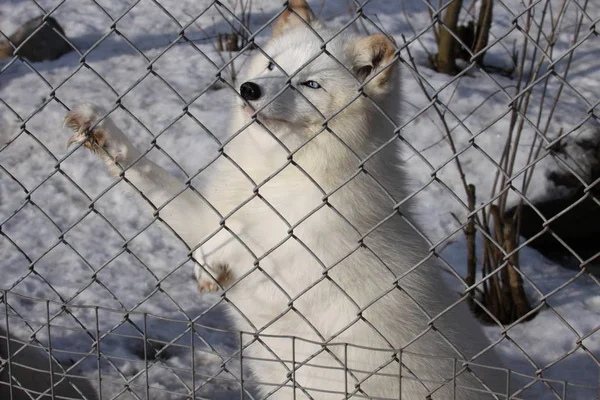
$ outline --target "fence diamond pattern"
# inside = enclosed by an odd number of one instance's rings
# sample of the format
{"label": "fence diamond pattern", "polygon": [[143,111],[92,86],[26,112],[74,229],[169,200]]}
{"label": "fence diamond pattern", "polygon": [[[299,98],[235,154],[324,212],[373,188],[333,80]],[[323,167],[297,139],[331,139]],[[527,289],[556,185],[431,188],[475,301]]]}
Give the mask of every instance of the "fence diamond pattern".
{"label": "fence diamond pattern", "polygon": [[[240,310],[224,292],[198,295],[191,273],[196,260],[177,232],[160,215],[165,205],[145,201],[146,210],[139,211],[133,203],[146,195],[122,174],[117,178],[108,177],[80,144],[64,150],[69,133],[59,125],[65,113],[81,102],[100,103],[140,150],[186,182],[187,187],[210,203],[210,197],[195,186],[217,160],[228,159],[242,174],[246,173],[227,153],[227,144],[244,131],[227,132],[226,124],[232,98],[240,95],[238,75],[251,55],[262,52],[276,19],[287,10],[288,2],[131,0],[122,2],[26,0],[0,5],[0,16],[39,15],[56,18],[66,29],[61,35],[74,50],[57,61],[36,63],[18,54],[24,44],[14,44],[14,54],[0,61],[0,269],[1,338],[8,344],[8,336],[15,340],[1,356],[2,387],[15,396],[22,383],[15,372],[22,366],[19,354],[33,348],[47,357],[49,385],[43,393],[30,392],[27,398],[86,398],[77,382],[89,381],[103,399],[188,399],[270,398],[283,386],[297,388],[298,398],[320,398],[320,394],[294,384],[294,372],[314,359],[276,360],[290,371],[282,382],[259,382],[268,388],[266,397],[256,392],[257,378],[249,373],[244,350],[268,336],[260,331],[239,332],[224,319],[224,308]],[[452,2],[357,0],[310,2],[320,18],[343,31],[365,34],[383,33],[396,39],[395,61],[403,69],[404,88],[403,119],[386,145],[402,141],[404,162],[415,177],[414,191],[407,199],[393,199],[400,205],[410,200],[428,210],[424,224],[407,221],[429,244],[427,259],[435,259],[465,301],[470,293],[492,281],[493,271],[478,275],[475,284],[466,282],[464,233],[473,222],[480,242],[486,236],[503,255],[502,269],[518,254],[522,268],[518,269],[532,309],[514,322],[502,323],[488,310],[487,333],[507,364],[480,368],[496,369],[506,376],[506,391],[497,398],[587,399],[600,397],[600,283],[593,267],[600,250],[583,255],[555,229],[560,220],[586,202],[600,207],[598,174],[585,168],[598,131],[597,57],[599,9],[587,0],[494,1],[494,20],[487,45],[476,54],[470,51],[456,76],[442,75],[429,68],[436,49],[435,36],[445,28],[444,14]],[[508,251],[489,232],[483,219],[475,218],[505,196],[507,203],[528,205],[543,219],[539,230]],[[535,201],[544,196],[546,171],[561,171],[563,179],[578,182],[579,196],[551,217],[538,210]],[[528,248],[543,235],[550,235],[571,257],[577,269],[563,269]],[[360,390],[361,377],[340,359],[336,360],[350,380],[340,398],[369,398]],[[322,352],[339,355],[345,345],[332,336],[317,343]],[[463,3],[462,14],[474,18],[480,2]],[[465,188],[472,183],[477,186],[477,202],[470,207]],[[292,231],[319,207],[297,222],[286,221],[290,239],[299,241]],[[454,362],[456,376],[467,368],[463,361],[440,358],[440,362]],[[387,352],[401,365],[402,349],[370,349]],[[420,380],[400,366],[396,379]],[[260,190],[275,174],[260,182],[251,181],[256,189],[253,198],[260,198]],[[503,149],[508,134],[516,145],[514,154]],[[477,56],[485,52],[490,64],[483,68],[476,63]],[[58,395],[60,385],[72,388],[69,397]],[[293,148],[286,167],[293,165],[311,179],[293,160]],[[340,188],[368,169],[359,168]],[[221,216],[223,230],[234,211]],[[305,339],[287,336],[290,346]],[[327,279],[335,265],[323,265]],[[237,47],[227,50],[234,32]],[[299,296],[288,299],[288,313]],[[452,35],[467,49],[464,36]],[[322,190],[324,207],[331,193]],[[6,41],[12,31],[1,26]],[[518,69],[521,56],[527,68]],[[265,255],[257,255],[256,269]]]}

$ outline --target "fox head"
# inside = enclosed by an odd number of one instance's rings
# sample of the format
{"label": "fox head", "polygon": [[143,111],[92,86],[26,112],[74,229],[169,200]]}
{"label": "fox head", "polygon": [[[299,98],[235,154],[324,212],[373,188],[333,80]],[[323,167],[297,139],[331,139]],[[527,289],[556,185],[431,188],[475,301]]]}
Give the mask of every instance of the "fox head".
{"label": "fox head", "polygon": [[251,61],[239,90],[241,98],[241,108],[248,116],[254,115],[259,123],[280,137],[284,136],[300,144],[325,126],[352,141],[348,136],[356,136],[354,140],[366,140],[365,134],[374,127],[363,127],[372,119],[372,114],[385,112],[390,115],[381,119],[394,120],[398,109],[399,84],[396,49],[393,41],[382,33],[360,38],[347,33],[328,29],[317,18],[305,0],[293,0],[278,18],[274,26],[271,40],[257,52]]}

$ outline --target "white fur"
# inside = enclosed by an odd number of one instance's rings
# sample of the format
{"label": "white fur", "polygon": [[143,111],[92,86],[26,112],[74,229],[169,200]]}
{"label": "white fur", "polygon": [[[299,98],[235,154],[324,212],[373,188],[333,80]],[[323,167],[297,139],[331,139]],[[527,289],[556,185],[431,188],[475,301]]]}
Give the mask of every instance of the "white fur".
{"label": "white fur", "polygon": [[[393,207],[410,194],[405,173],[399,164],[397,144],[385,146],[364,164],[364,171],[339,188],[359,170],[361,159],[367,157],[393,136],[393,126],[372,103],[373,99],[397,124],[400,95],[396,66],[389,70],[386,82],[373,81],[364,88],[371,99],[357,95],[360,84],[348,70],[368,63],[370,50],[353,37],[343,33],[327,45],[328,54],[321,54],[290,80],[297,90],[287,89],[276,98],[290,75],[320,52],[322,41],[301,23],[271,40],[263,50],[275,60],[278,66],[269,71],[267,58],[258,52],[248,69],[246,79],[259,85],[264,95],[250,105],[256,110],[263,108],[257,119],[225,146],[224,152],[254,180],[259,189],[231,162],[222,156],[211,177],[195,188],[224,216],[235,210],[220,226],[220,217],[200,197],[154,163],[141,156],[108,117],[96,127],[106,140],[101,155],[115,173],[114,157],[126,169],[125,176],[158,207],[183,190],[159,214],[192,248],[202,244],[193,255],[202,266],[196,267],[197,282],[213,284],[217,265],[227,265],[233,276],[225,294],[233,305],[229,312],[239,330],[262,333],[260,342],[247,335],[244,356],[258,382],[288,385],[276,391],[270,399],[292,399],[295,385],[295,399],[341,399],[346,393],[375,398],[399,398],[398,369],[393,350],[406,346],[403,360],[402,399],[420,399],[452,376],[453,363],[449,360],[412,356],[408,352],[469,359],[488,345],[480,326],[463,303],[443,312],[459,298],[443,282],[438,265],[428,259],[427,245]],[[457,398],[466,400],[494,398],[460,386],[483,388],[469,373],[461,374],[454,389],[451,381],[431,396],[435,399],[450,399],[455,389]],[[232,133],[250,122],[253,112],[241,100],[232,115]],[[86,119],[95,121],[102,112],[82,105],[68,116],[68,121]],[[346,109],[329,121],[328,128],[305,144],[321,128],[323,121],[345,105]],[[325,40],[335,33],[313,21],[313,26]],[[499,365],[492,351],[474,361]],[[484,373],[479,375],[495,388],[502,387],[500,381]],[[319,82],[323,89],[311,89],[301,84],[309,79]],[[410,207],[403,206],[400,213],[411,220]],[[295,360],[294,384],[287,378]],[[261,386],[261,393],[266,394],[278,387]],[[354,346],[379,347],[387,352],[364,349]],[[86,140],[80,128],[75,141]],[[423,384],[414,379],[409,370],[420,380],[435,381]],[[428,329],[429,319],[439,316]],[[262,183],[282,167],[280,173]],[[323,351],[322,341],[331,344]],[[343,361],[352,372],[345,373]],[[370,231],[387,218],[385,223]]]}

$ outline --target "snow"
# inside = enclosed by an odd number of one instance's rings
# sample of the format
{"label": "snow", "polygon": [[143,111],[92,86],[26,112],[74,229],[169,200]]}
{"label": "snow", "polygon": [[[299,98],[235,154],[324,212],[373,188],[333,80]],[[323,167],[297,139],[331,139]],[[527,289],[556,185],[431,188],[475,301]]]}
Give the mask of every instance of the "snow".
{"label": "snow", "polygon": [[[95,384],[101,375],[103,398],[112,398],[125,390],[124,398],[185,398],[191,385],[201,386],[196,395],[212,399],[239,398],[240,363],[231,361],[220,374],[221,364],[237,349],[237,334],[225,332],[228,327],[218,295],[197,295],[186,246],[135,205],[132,196],[123,196],[124,182],[117,183],[102,171],[101,163],[81,148],[71,153],[65,148],[69,133],[61,126],[65,110],[86,101],[111,109],[119,99],[128,112],[118,109],[110,115],[139,147],[148,150],[154,137],[157,144],[148,155],[171,172],[182,177],[193,175],[213,157],[218,146],[213,137],[227,137],[227,117],[232,97],[232,89],[209,87],[229,54],[216,52],[214,35],[231,31],[223,16],[229,13],[205,0],[43,1],[37,2],[56,17],[85,59],[73,52],[58,60],[28,65],[22,62],[0,61],[0,152],[1,289],[8,291],[1,317],[8,315],[11,333],[25,339],[32,335],[46,347],[51,343],[55,356],[76,374],[88,377]],[[546,305],[534,319],[503,331],[498,327],[485,327],[491,340],[503,339],[498,346],[507,368],[532,377],[543,368],[543,377],[588,387],[568,386],[568,398],[587,399],[598,396],[600,347],[600,286],[597,278],[566,269],[526,247],[519,252],[522,271],[528,277],[527,292],[531,299],[543,299]],[[510,123],[509,100],[515,93],[515,79],[474,70],[456,82],[425,67],[427,55],[418,41],[409,46],[430,91],[443,105],[459,153],[469,183],[476,184],[479,203],[489,198],[496,169]],[[428,162],[407,148],[402,155],[413,179],[420,218],[430,240],[435,243],[449,236],[440,255],[460,273],[464,273],[465,242],[451,213],[465,219],[465,208],[451,190],[465,203],[464,189],[438,117],[432,107],[422,114],[418,111],[429,104],[410,70],[409,55],[403,50],[405,115],[404,137]],[[548,133],[554,136],[591,123],[590,116],[600,94],[598,39],[592,37],[579,44]],[[421,0],[393,2],[374,0],[366,5],[363,12],[401,44],[429,25],[429,14]],[[497,65],[509,65],[513,40],[519,49],[523,36],[511,23],[515,17],[523,27],[525,6],[516,0],[505,0],[495,6],[492,32],[499,41],[488,53],[488,60]],[[41,11],[33,1],[6,0],[0,4],[0,28],[7,34]],[[539,109],[546,116],[550,107],[540,103],[540,90],[533,92],[520,154],[515,172],[525,165]],[[556,61],[570,50],[573,27],[581,13],[575,2],[570,1],[553,56]],[[351,19],[346,2],[310,2],[328,24],[341,27]],[[553,194],[543,177],[546,170],[557,163],[547,156],[538,166],[527,197],[538,198]],[[274,17],[280,2],[254,1],[250,28],[254,31]],[[556,398],[547,387],[538,382],[518,395],[533,399]],[[600,17],[598,7],[588,6],[580,39],[591,33],[589,25]],[[430,52],[435,50],[433,35],[428,31],[418,39]],[[551,99],[558,91],[561,80],[552,74],[547,82]],[[156,358],[145,363],[144,354],[169,344]],[[182,26],[193,45],[176,40]],[[511,376],[515,389],[533,381]],[[566,67],[565,57],[552,66],[559,75]],[[239,70],[249,55],[241,53],[234,64]],[[235,0],[222,3],[240,16]],[[268,28],[256,37],[259,45],[268,39]],[[100,349],[93,346],[95,335],[101,334]],[[545,2],[539,2],[533,9],[539,15]],[[194,320],[194,335],[189,334],[189,320]],[[556,13],[562,2],[550,1]],[[103,355],[99,370],[96,351]],[[118,33],[108,33],[115,22]],[[563,388],[557,383],[552,385],[561,394]],[[519,197],[513,193],[509,200],[514,203]],[[150,343],[144,347],[144,332]]]}

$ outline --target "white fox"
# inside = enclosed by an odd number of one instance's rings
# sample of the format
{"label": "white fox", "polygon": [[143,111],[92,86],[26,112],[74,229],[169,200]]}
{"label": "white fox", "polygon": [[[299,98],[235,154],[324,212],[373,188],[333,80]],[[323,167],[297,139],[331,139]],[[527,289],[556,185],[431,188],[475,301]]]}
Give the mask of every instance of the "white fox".
{"label": "white fox", "polygon": [[232,115],[232,132],[240,131],[225,147],[213,174],[192,189],[143,156],[103,112],[88,105],[79,106],[67,115],[65,123],[76,131],[70,142],[81,143],[101,156],[115,175],[125,169],[124,176],[160,209],[159,215],[194,250],[199,291],[225,290],[230,314],[239,330],[252,333],[245,338],[243,355],[256,380],[261,396],[273,399],[339,399],[343,398],[410,399],[494,399],[492,391],[502,387],[502,380],[476,367],[464,368],[463,360],[499,365],[493,350],[479,354],[489,345],[478,322],[442,279],[440,269],[429,259],[428,247],[409,222],[412,216],[406,202],[398,206],[410,194],[406,176],[398,161],[399,139],[393,140],[399,121],[400,90],[396,47],[383,33],[361,38],[327,29],[314,15],[305,0],[295,0],[276,22],[271,40],[252,59],[240,90],[241,98]]}

